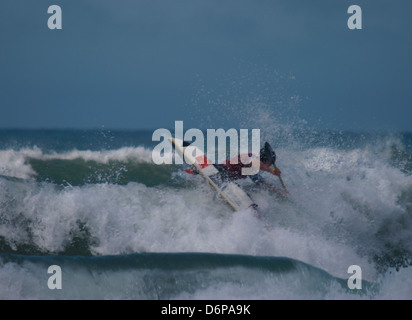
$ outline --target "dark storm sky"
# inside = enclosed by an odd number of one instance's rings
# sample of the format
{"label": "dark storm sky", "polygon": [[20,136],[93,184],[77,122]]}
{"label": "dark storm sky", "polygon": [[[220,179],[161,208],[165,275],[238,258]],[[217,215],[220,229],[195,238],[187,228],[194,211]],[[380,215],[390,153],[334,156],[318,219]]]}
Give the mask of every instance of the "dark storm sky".
{"label": "dark storm sky", "polygon": [[[366,130],[412,130],[412,1],[375,1],[233,0],[122,0],[118,1],[96,0],[1,0],[0,8],[0,128],[80,128],[153,129],[173,126],[175,120],[184,120],[189,127],[233,127],[230,113],[242,114],[243,110],[259,105],[296,114],[310,126],[321,129]],[[63,30],[48,30],[47,25],[47,8],[54,4],[62,6]],[[362,30],[349,30],[347,9],[352,3],[362,7]],[[245,117],[253,117],[253,112],[245,112]]]}

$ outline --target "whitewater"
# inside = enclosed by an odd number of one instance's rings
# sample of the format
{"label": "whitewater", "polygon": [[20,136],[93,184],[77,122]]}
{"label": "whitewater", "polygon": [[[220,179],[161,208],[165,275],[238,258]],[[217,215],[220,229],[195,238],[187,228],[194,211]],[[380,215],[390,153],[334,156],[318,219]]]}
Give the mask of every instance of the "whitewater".
{"label": "whitewater", "polygon": [[[248,210],[234,213],[200,176],[187,175],[179,165],[155,165],[151,159],[153,144],[149,131],[2,130],[0,134],[0,299],[412,299],[412,135],[407,133],[373,134],[330,132],[300,132],[268,141],[276,148],[278,166],[290,193],[287,201],[244,181],[242,186],[259,206],[260,220]],[[50,290],[47,286],[47,267],[59,264],[63,273],[63,290]],[[348,289],[348,268],[351,264],[361,266],[363,285],[361,290]],[[279,187],[278,178],[264,174],[266,180]]]}

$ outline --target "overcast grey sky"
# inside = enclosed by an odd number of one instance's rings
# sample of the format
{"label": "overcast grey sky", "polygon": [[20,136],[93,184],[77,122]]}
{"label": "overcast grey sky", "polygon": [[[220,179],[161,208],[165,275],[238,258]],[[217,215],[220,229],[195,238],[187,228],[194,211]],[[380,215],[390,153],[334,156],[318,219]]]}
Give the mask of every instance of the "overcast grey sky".
{"label": "overcast grey sky", "polygon": [[[240,0],[69,0],[1,0],[0,8],[0,128],[97,128],[153,129],[173,126],[175,120],[184,120],[189,127],[235,127],[240,117],[253,117],[253,112],[245,111],[261,106],[304,120],[309,126],[321,129],[366,130],[412,130],[412,1],[368,1]],[[49,30],[47,8],[54,4],[62,6],[63,30]],[[362,30],[349,30],[347,9],[352,3],[362,7]]]}

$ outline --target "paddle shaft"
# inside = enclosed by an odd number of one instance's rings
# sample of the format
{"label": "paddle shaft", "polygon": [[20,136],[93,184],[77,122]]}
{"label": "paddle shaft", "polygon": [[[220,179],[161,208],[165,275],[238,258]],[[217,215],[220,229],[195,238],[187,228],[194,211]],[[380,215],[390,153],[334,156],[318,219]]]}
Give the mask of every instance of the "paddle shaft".
{"label": "paddle shaft", "polygon": [[[283,180],[280,175],[278,177],[283,188],[287,193],[288,191],[286,187],[284,182],[283,181]],[[280,170],[275,166],[277,165],[274,165],[275,169]]]}

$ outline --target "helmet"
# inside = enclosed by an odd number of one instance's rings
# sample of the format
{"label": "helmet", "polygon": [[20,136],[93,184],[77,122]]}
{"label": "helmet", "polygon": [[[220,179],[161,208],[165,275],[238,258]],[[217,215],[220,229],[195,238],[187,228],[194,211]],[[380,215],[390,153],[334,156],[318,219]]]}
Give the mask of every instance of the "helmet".
{"label": "helmet", "polygon": [[275,152],[267,141],[266,141],[264,146],[260,151],[260,161],[263,162],[269,162],[273,165],[275,164],[276,160],[276,156]]}

